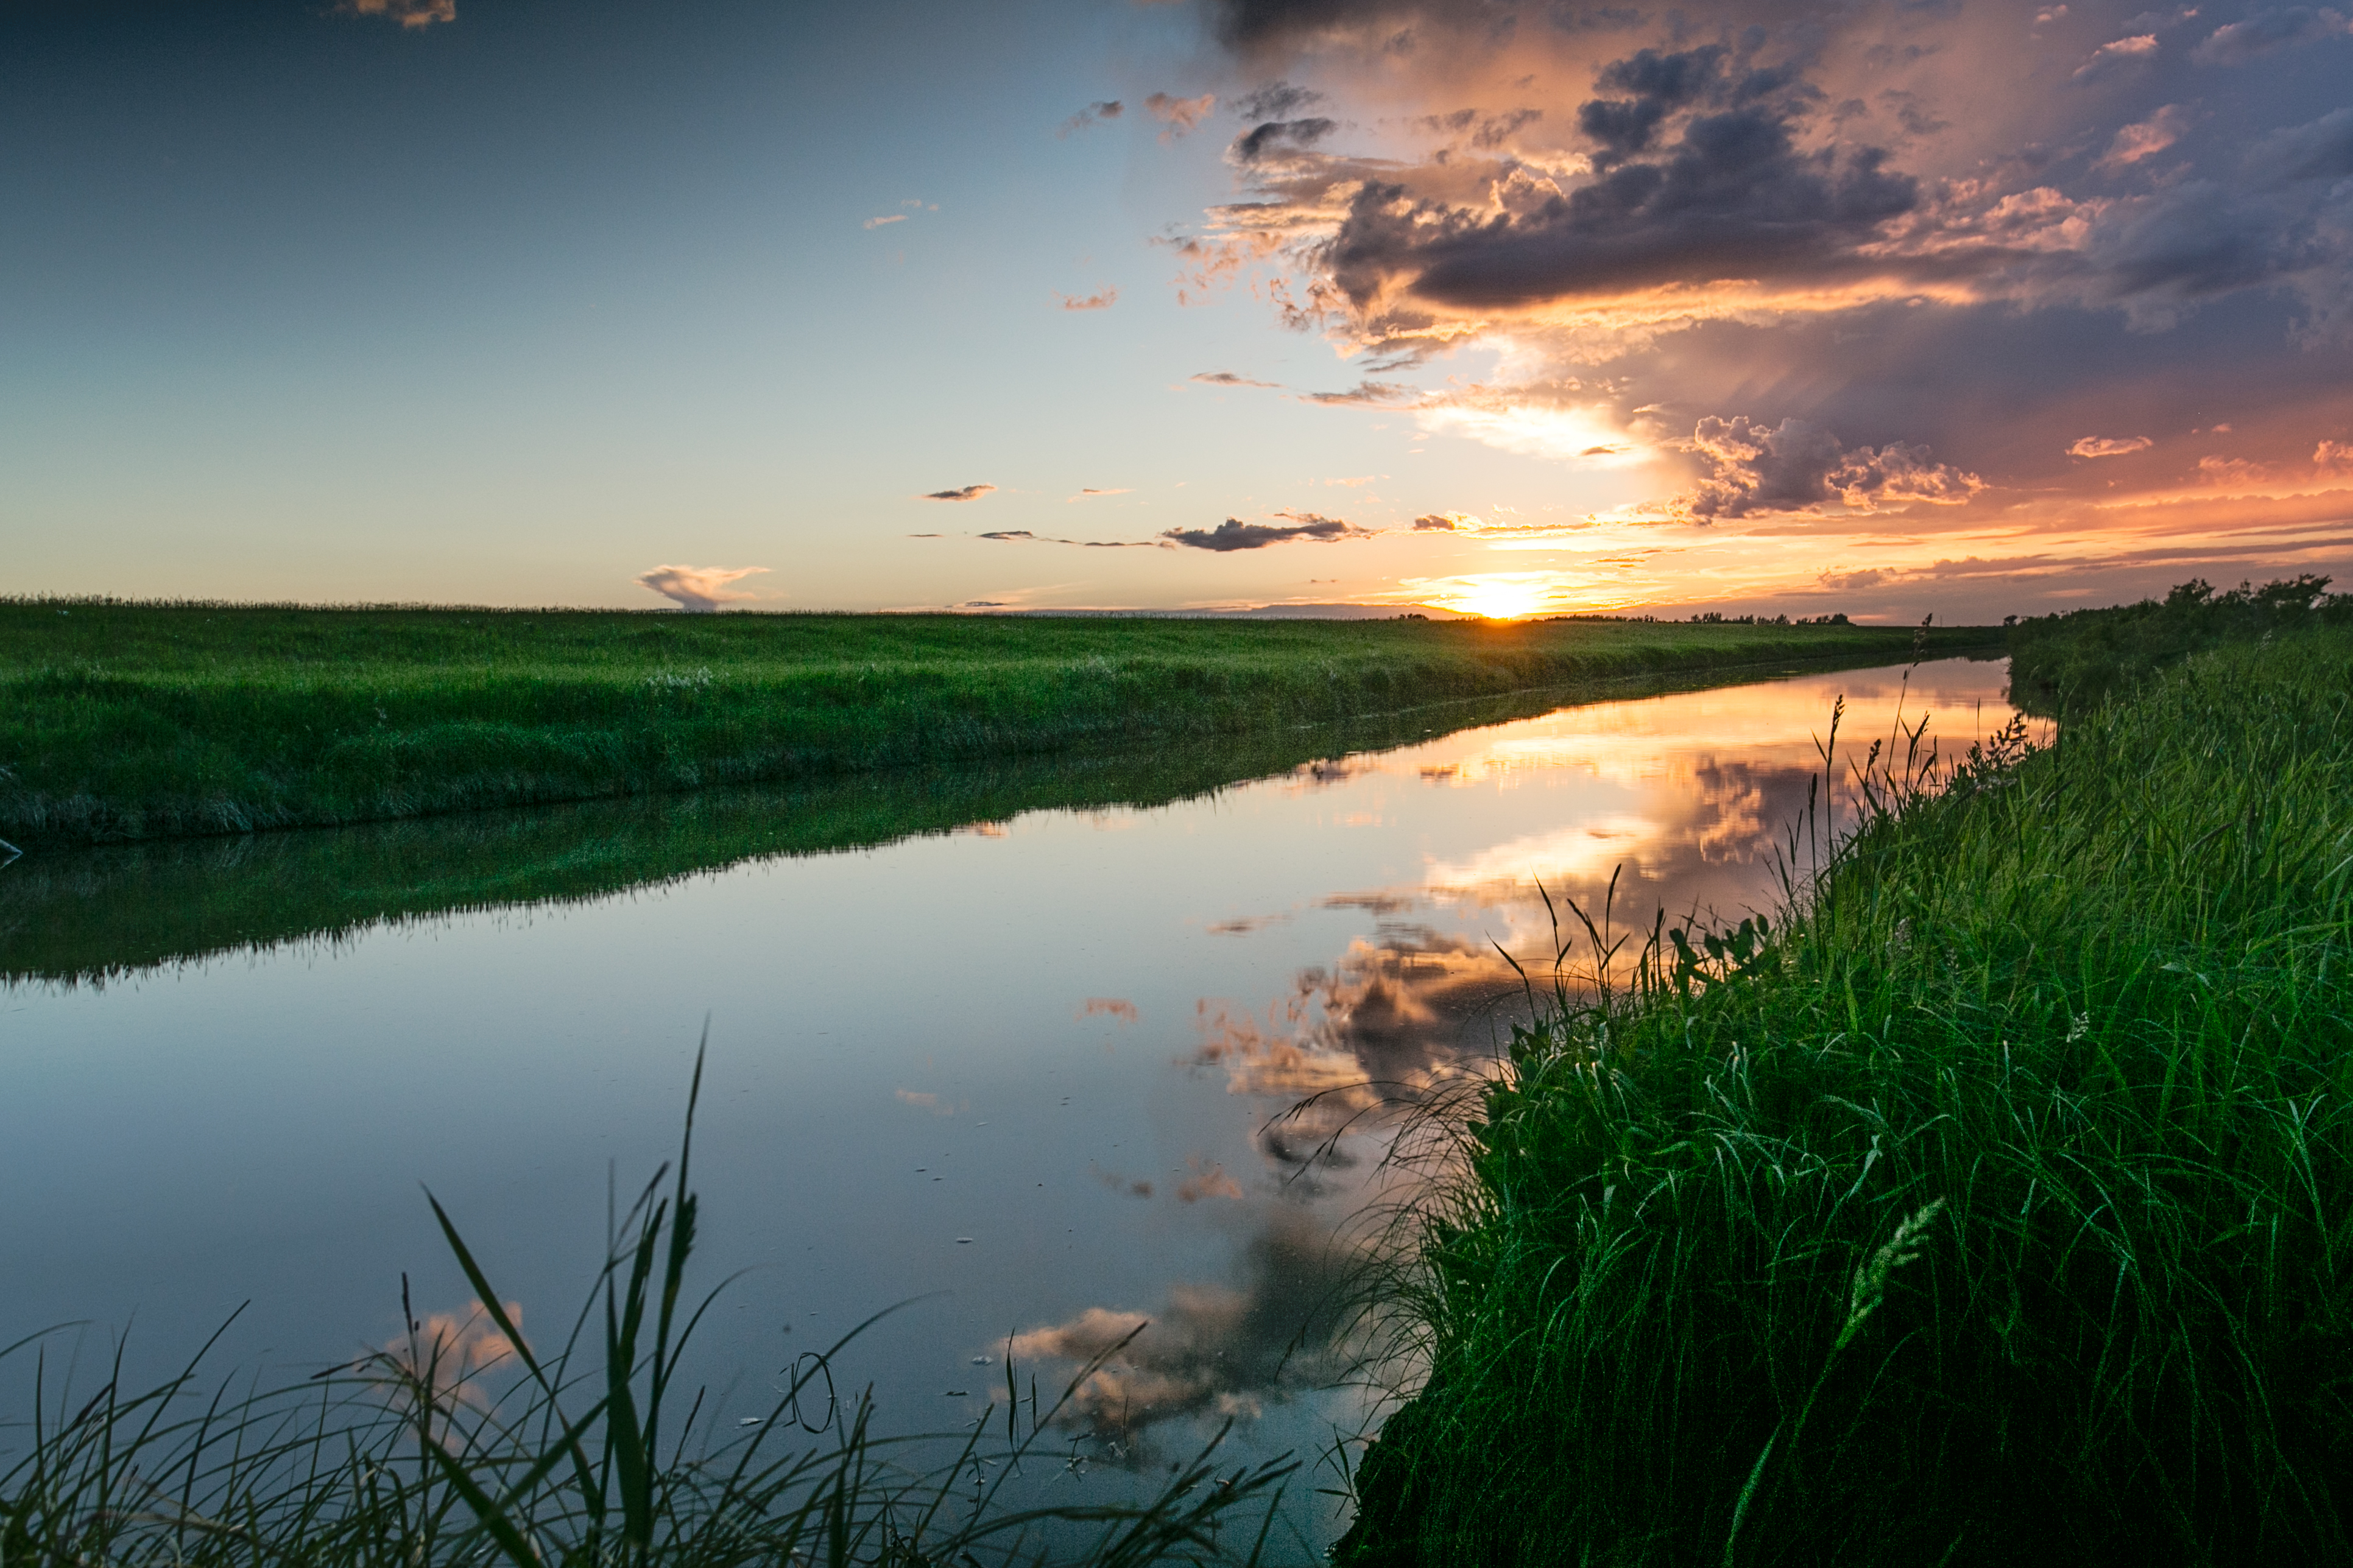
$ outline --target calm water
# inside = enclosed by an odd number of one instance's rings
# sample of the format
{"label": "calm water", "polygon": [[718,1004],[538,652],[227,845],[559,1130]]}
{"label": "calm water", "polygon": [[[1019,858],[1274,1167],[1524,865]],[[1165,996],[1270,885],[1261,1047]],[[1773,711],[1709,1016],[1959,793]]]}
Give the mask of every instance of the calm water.
{"label": "calm water", "polygon": [[[424,1311],[464,1312],[471,1294],[441,1247],[418,1184],[445,1202],[534,1338],[562,1336],[602,1255],[608,1170],[631,1188],[673,1152],[693,1052],[708,1016],[711,1051],[697,1149],[707,1282],[743,1268],[702,1345],[703,1371],[752,1409],[773,1371],[883,1305],[920,1297],[844,1353],[849,1381],[872,1381],[885,1426],[949,1429],[985,1412],[1008,1345],[1047,1373],[1146,1317],[1152,1324],[1085,1401],[1098,1490],[1233,1415],[1248,1453],[1315,1446],[1361,1418],[1314,1317],[1347,1258],[1345,1222],[1375,1192],[1383,1127],[1364,1085],[1476,1070],[1507,1032],[1517,986],[1494,947],[1536,955],[1550,931],[1534,881],[1590,901],[1621,865],[1620,917],[1768,907],[1773,847],[1802,806],[1833,699],[1847,697],[1846,736],[1866,739],[1926,710],[1948,752],[2009,719],[2001,664],[1957,661],[1841,673],[1577,707],[1310,764],[1170,805],[1029,811],[866,849],[760,855],[760,832],[710,817],[698,833],[743,832],[749,859],[617,892],[616,855],[674,873],[619,817],[542,814],[511,834],[570,832],[533,866],[606,865],[560,900],[369,923],[353,867],[424,866],[431,836],[491,830],[431,825],[164,863],[99,856],[0,870],[0,1344],[46,1323],[86,1320],[85,1357],[131,1325],[135,1353],[159,1368],[249,1300],[225,1356],[240,1366],[306,1370],[396,1335],[404,1269]],[[337,881],[306,928],[286,867]],[[418,870],[384,909],[431,906]]]}

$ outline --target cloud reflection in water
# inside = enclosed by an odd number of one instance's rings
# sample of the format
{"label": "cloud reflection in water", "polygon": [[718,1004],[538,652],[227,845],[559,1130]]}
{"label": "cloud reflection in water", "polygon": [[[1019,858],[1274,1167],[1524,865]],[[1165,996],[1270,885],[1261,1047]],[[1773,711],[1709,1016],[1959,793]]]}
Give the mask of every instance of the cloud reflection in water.
{"label": "cloud reflection in water", "polygon": [[[1540,981],[1548,974],[1555,925],[1538,887],[1598,916],[1617,874],[1616,929],[1647,932],[1653,918],[1728,920],[1778,902],[1780,858],[1819,779],[1832,701],[1846,697],[1841,757],[1932,711],[1931,732],[1949,757],[2011,717],[2008,704],[1981,701],[1989,671],[1954,659],[1900,674],[1870,670],[1581,708],[1390,752],[1307,766],[1274,783],[1285,795],[1329,794],[1329,823],[1358,805],[1411,816],[1416,791],[1482,789],[1496,796],[1489,843],[1444,846],[1427,834],[1418,874],[1390,886],[1332,893],[1293,908],[1205,922],[1212,933],[1245,937],[1315,910],[1372,918],[1335,963],[1296,970],[1290,992],[1259,1007],[1204,997],[1197,1005],[1198,1043],[1182,1065],[1223,1075],[1229,1093],[1257,1103],[1256,1148],[1271,1179],[1245,1205],[1254,1226],[1232,1284],[1176,1283],[1160,1314],[1098,1306],[1014,1338],[1016,1356],[1082,1364],[1145,1324],[1127,1349],[1085,1378],[1076,1405],[1084,1423],[1124,1447],[1152,1423],[1197,1415],[1258,1415],[1268,1404],[1345,1373],[1350,1280],[1371,1255],[1361,1243],[1335,1238],[1333,1200],[1355,1210],[1395,1197],[1417,1176],[1387,1159],[1410,1109],[1476,1083],[1526,1007],[1522,978],[1498,948],[1508,949]],[[1243,1199],[1243,1184],[1227,1176],[1225,1196]]]}

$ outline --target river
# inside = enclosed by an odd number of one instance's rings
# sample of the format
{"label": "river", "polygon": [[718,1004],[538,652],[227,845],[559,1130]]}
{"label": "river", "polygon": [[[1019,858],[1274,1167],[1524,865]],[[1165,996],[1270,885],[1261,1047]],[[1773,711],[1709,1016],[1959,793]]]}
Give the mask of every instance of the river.
{"label": "river", "polygon": [[[10,1260],[0,1340],[73,1321],[50,1354],[101,1358],[128,1330],[134,1366],[161,1370],[248,1304],[216,1355],[226,1366],[301,1373],[396,1336],[406,1273],[418,1314],[463,1324],[472,1293],[438,1237],[420,1183],[444,1203],[533,1337],[562,1338],[603,1254],[609,1178],[631,1191],[675,1152],[693,1057],[709,1031],[695,1155],[706,1283],[743,1268],[700,1334],[694,1367],[748,1410],[776,1371],[881,1308],[907,1301],[838,1357],[844,1385],[872,1384],[882,1426],[955,1429],[1003,1398],[1005,1354],[1047,1384],[1139,1321],[1150,1324],[1081,1394],[1068,1491],[1114,1489],[1232,1418],[1237,1458],[1320,1450],[1372,1408],[1333,1327],[1372,1202],[1398,1195],[1390,1105],[1483,1071],[1525,1005],[1505,949],[1541,976],[1552,936],[1543,888],[1597,909],[1614,871],[1619,926],[1773,908],[1777,847],[1805,805],[1834,700],[1846,699],[1842,747],[1926,713],[1947,756],[2009,719],[2002,664],[1956,659],[1586,703],[1457,729],[1438,711],[1411,743],[1348,751],[1200,791],[1075,792],[1086,805],[1053,807],[1055,763],[964,797],[941,782],[810,837],[808,800],[748,791],[698,807],[685,853],[678,802],[45,858],[0,869],[0,1254]],[[1314,1542],[1332,1527],[1307,1479],[1293,1525]]]}

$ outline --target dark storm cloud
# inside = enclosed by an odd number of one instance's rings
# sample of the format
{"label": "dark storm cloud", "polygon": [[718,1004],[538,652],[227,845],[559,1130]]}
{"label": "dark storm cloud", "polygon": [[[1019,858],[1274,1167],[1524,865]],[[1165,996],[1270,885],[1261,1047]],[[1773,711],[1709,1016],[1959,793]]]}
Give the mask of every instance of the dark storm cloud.
{"label": "dark storm cloud", "polygon": [[976,500],[995,491],[996,486],[988,484],[972,484],[959,488],[927,493],[922,499],[950,502],[965,502]]}
{"label": "dark storm cloud", "polygon": [[1602,70],[1602,89],[1625,95],[1587,101],[1577,114],[1599,176],[1523,211],[1492,216],[1411,197],[1403,184],[1367,180],[1359,188],[1324,257],[1334,281],[1355,302],[1370,304],[1398,275],[1411,274],[1411,293],[1430,302],[1465,309],[1504,307],[1733,277],[1772,279],[1816,276],[1838,264],[1888,223],[1920,205],[1919,182],[1884,167],[1888,153],[1875,147],[1799,149],[1794,123],[1818,95],[1788,70],[1741,68],[1725,49],[1714,46],[1670,54],[1645,49]]}
{"label": "dark storm cloud", "polygon": [[1214,529],[1171,529],[1160,536],[1182,546],[1222,552],[1257,549],[1294,541],[1335,542],[1343,539],[1370,537],[1374,531],[1358,528],[1343,521],[1307,513],[1294,514],[1301,520],[1288,526],[1250,523],[1230,517]]}
{"label": "dark storm cloud", "polygon": [[[2158,507],[2183,492],[2310,491],[2315,444],[2353,437],[2341,353],[2353,340],[2353,26],[2342,0],[2236,1],[2145,14],[2018,0],[1859,7],[1792,0],[1704,0],[1669,10],[1586,0],[1208,0],[1216,31],[1250,80],[1307,84],[1327,96],[1311,110],[1269,102],[1252,127],[1313,115],[1340,123],[1312,144],[1229,159],[1241,188],[1178,247],[1190,296],[1248,282],[1291,327],[1324,332],[1352,356],[1354,390],[1299,395],[1338,406],[1415,410],[1427,428],[1456,406],[1493,415],[1461,434],[1573,463],[1588,443],[1654,460],[1622,471],[1654,489],[1627,517],[1811,518],[1788,526],[1831,531],[1854,511],[1909,510],[1891,554],[1925,552],[1934,532],[1991,527],[1992,503],[2091,536],[2125,528],[2113,508],[2137,486]],[[1488,382],[1460,367],[1441,389],[1413,374],[1477,346],[1502,353]],[[2146,432],[2151,447],[2092,461],[2069,444],[2127,443]]]}
{"label": "dark storm cloud", "polygon": [[1230,150],[1236,161],[1245,163],[1254,163],[1270,153],[1284,148],[1300,149],[1310,148],[1337,129],[1337,121],[1325,118],[1309,118],[1287,121],[1271,121],[1261,123],[1235,140]]}

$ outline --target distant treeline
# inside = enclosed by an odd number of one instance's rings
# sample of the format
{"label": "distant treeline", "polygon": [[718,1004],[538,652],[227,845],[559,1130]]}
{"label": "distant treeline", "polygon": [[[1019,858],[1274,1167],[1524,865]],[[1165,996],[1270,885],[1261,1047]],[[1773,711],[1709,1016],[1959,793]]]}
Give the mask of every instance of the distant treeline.
{"label": "distant treeline", "polygon": [[2193,653],[2314,626],[2353,626],[2353,595],[2327,595],[2328,577],[2304,574],[2295,578],[2220,592],[2201,578],[2175,586],[2166,597],[2117,607],[2079,610],[2007,623],[2014,702],[2045,717],[2085,710],[2136,685],[2150,674]]}

